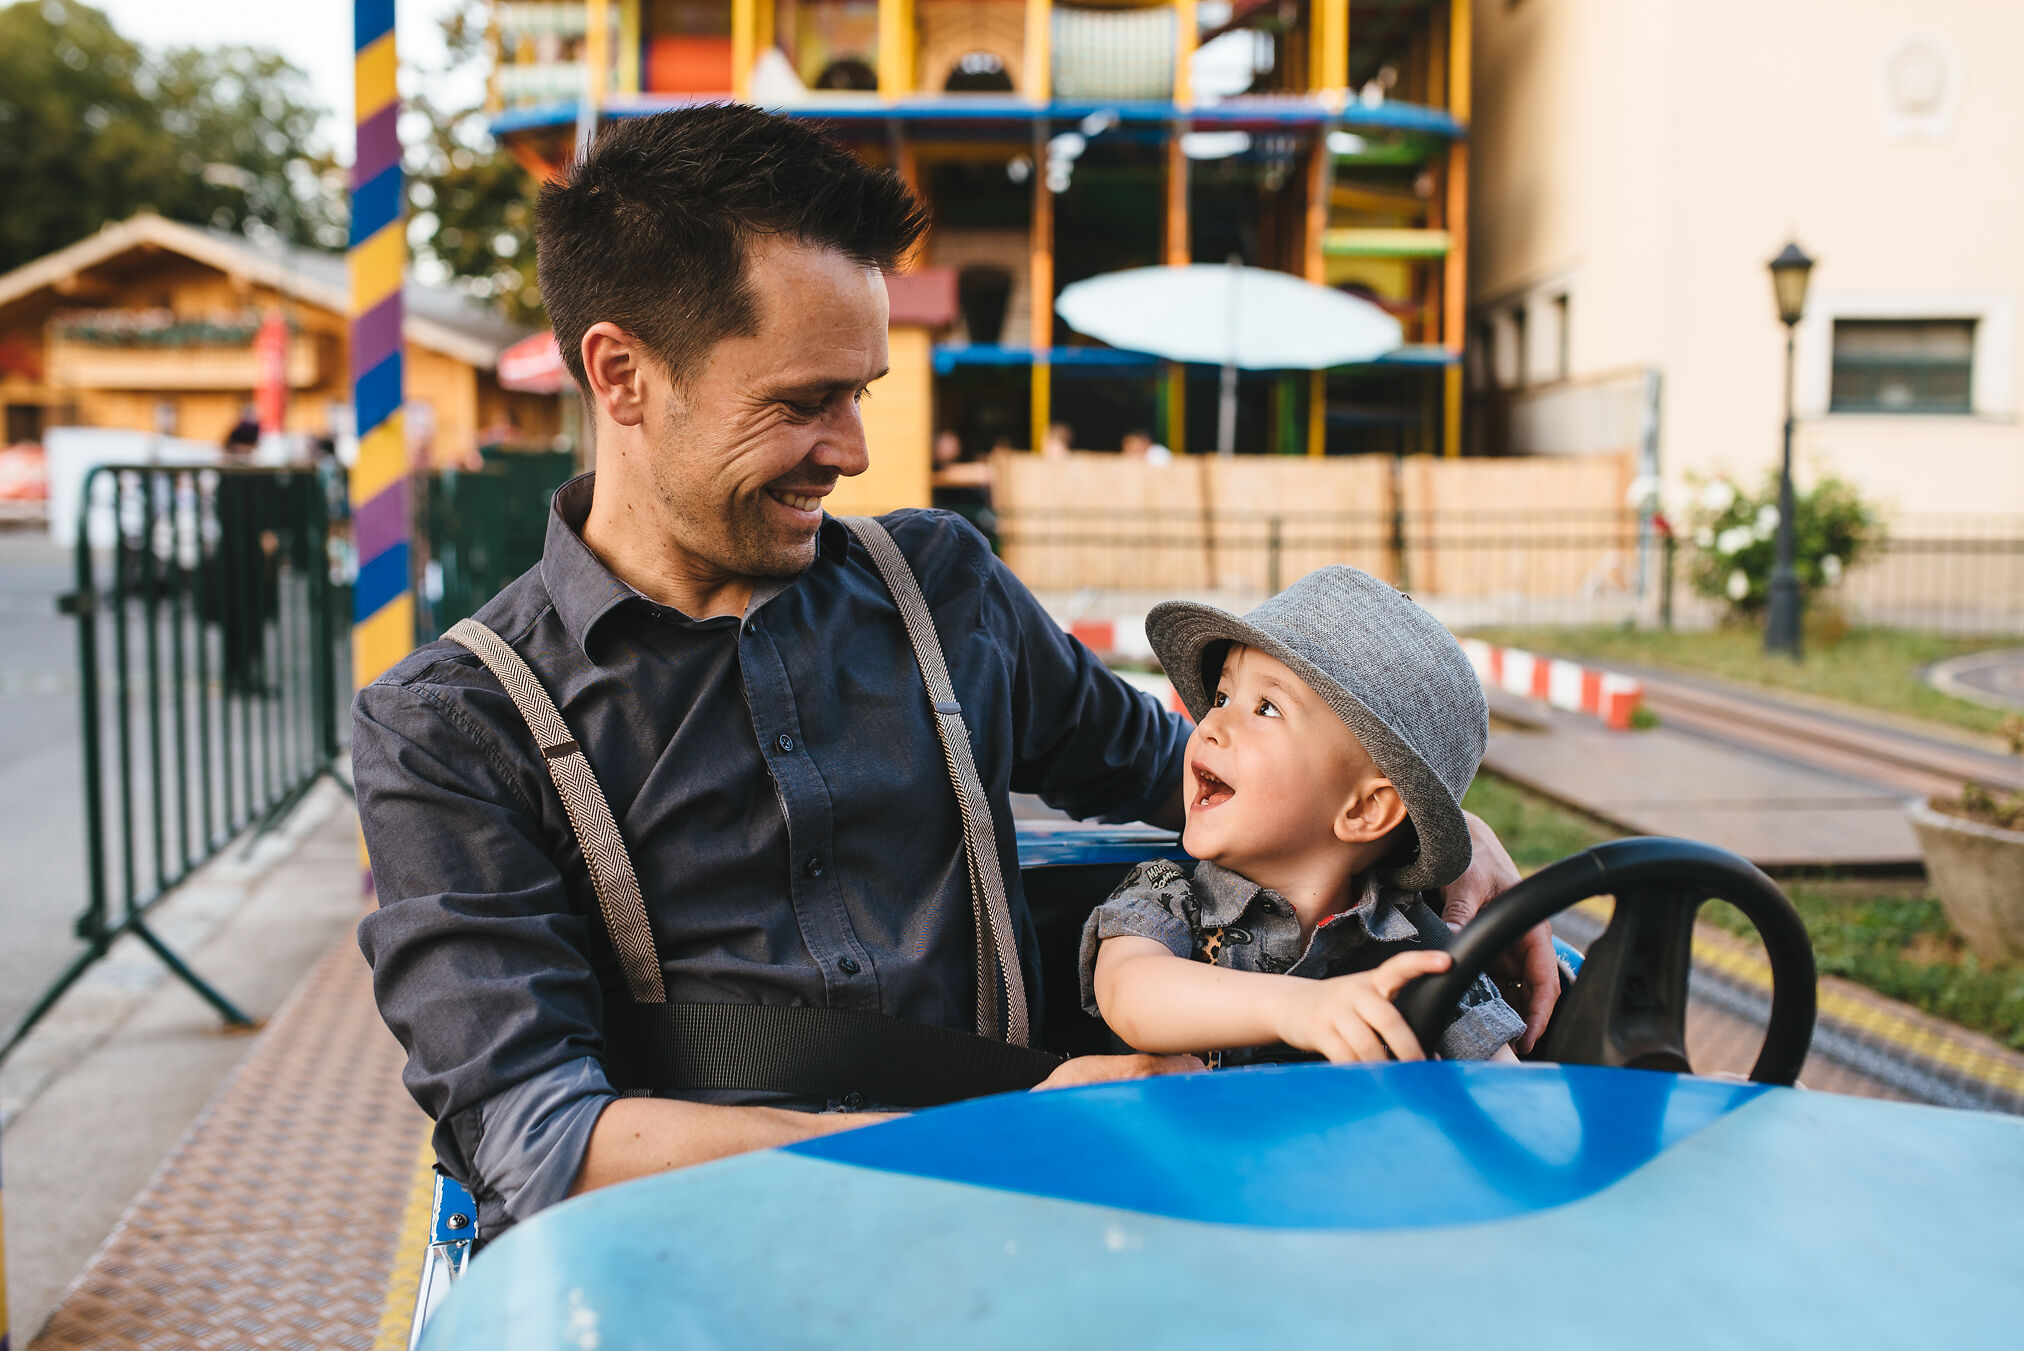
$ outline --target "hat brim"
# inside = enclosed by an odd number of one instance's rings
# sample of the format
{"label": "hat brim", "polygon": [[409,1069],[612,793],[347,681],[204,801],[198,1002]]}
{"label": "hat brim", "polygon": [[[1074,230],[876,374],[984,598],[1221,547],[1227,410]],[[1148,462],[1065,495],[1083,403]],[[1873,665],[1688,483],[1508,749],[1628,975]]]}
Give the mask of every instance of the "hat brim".
{"label": "hat brim", "polygon": [[1208,709],[1214,682],[1205,679],[1203,660],[1208,648],[1219,643],[1236,643],[1265,653],[1287,666],[1346,723],[1400,795],[1418,836],[1419,848],[1416,857],[1379,870],[1386,881],[1404,890],[1432,890],[1446,885],[1465,873],[1473,853],[1466,818],[1458,802],[1423,759],[1360,700],[1312,662],[1277,639],[1224,610],[1196,602],[1172,601],[1156,605],[1146,618],[1147,639],[1190,717],[1199,723]]}

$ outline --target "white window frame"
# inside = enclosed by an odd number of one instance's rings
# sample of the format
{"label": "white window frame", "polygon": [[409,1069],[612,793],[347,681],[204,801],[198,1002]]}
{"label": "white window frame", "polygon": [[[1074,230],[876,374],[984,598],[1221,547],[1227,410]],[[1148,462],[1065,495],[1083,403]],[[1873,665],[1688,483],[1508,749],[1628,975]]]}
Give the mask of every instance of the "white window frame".
{"label": "white window frame", "polygon": [[[2001,292],[1908,291],[1904,292],[1825,292],[1809,297],[1806,314],[1798,325],[1794,399],[1796,414],[1809,418],[1909,417],[2015,419],[2017,412],[2017,307],[2015,295]],[[1970,412],[1883,413],[1867,411],[1830,411],[1833,353],[1833,324],[1837,320],[1972,320],[1975,325],[1971,369]]]}

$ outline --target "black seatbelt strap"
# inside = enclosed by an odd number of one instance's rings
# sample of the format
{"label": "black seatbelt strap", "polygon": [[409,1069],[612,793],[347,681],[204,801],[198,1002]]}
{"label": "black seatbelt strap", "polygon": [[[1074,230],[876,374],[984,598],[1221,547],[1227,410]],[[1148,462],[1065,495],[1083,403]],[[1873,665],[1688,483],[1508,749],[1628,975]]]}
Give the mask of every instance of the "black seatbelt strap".
{"label": "black seatbelt strap", "polygon": [[607,1011],[606,1065],[613,1086],[621,1091],[719,1089],[771,1091],[812,1098],[845,1098],[855,1093],[868,1103],[898,1107],[922,1107],[1034,1087],[1062,1062],[1051,1054],[962,1031],[888,1017],[873,1011],[824,1007],[686,1002],[611,1006]]}

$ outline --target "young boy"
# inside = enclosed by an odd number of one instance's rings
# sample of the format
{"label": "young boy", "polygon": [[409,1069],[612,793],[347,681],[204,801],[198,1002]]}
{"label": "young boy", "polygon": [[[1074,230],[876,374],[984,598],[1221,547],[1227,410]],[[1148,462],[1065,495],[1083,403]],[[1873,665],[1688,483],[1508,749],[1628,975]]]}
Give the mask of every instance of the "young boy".
{"label": "young boy", "polygon": [[[1186,751],[1186,851],[1199,861],[1191,873],[1165,859],[1142,865],[1089,917],[1081,946],[1084,1005],[1134,1048],[1151,1053],[1210,1052],[1224,1065],[1321,1056],[1337,1062],[1422,1058],[1422,1049],[1391,1001],[1414,977],[1447,969],[1447,927],[1417,893],[1445,885],[1467,869],[1471,845],[1460,802],[1486,746],[1487,709],[1477,680],[1453,636],[1407,597],[1367,574],[1340,565],[1313,572],[1241,619],[1209,606],[1177,602],[1158,605],[1147,618],[1148,637],[1197,727]],[[1435,1049],[1445,1058],[1514,1058],[1507,1045],[1525,1026],[1485,976],[1472,985]]]}

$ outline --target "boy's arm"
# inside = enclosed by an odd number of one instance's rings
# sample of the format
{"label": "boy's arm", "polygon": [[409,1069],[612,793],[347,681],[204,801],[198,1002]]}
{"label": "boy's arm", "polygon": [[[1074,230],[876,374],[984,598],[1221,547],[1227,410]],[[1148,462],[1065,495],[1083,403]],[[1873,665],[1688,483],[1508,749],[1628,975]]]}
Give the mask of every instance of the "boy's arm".
{"label": "boy's arm", "polygon": [[1096,1003],[1113,1031],[1140,1051],[1163,1053],[1228,1049],[1280,1042],[1322,1054],[1334,1061],[1381,1060],[1387,1051],[1400,1060],[1423,1059],[1419,1045],[1391,1000],[1413,978],[1447,968],[1449,955],[1438,951],[1410,951],[1393,957],[1372,971],[1325,980],[1233,970],[1181,958],[1155,940],[1123,934],[1104,940],[1097,954],[1094,977]]}

